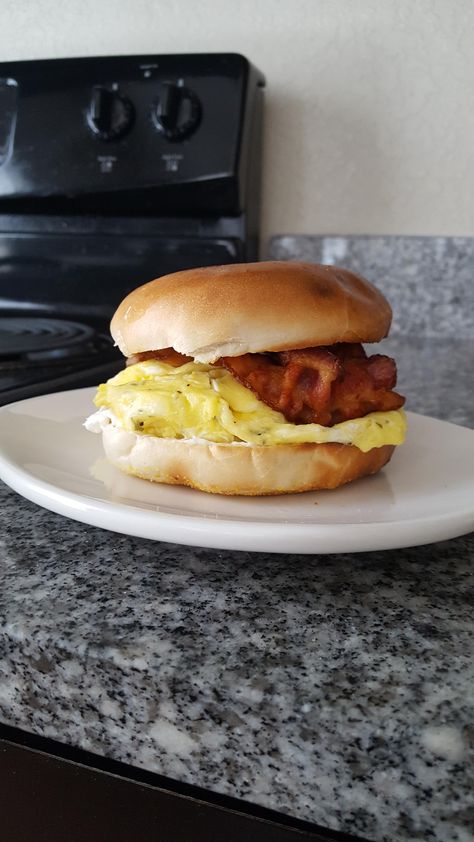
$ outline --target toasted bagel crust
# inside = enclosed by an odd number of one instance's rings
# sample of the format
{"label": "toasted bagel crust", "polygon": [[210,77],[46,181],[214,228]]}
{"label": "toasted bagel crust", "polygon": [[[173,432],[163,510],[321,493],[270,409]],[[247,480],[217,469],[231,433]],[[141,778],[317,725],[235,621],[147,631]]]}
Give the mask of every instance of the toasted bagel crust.
{"label": "toasted bagel crust", "polygon": [[213,362],[220,357],[333,344],[339,342],[376,342],[387,336],[391,321],[391,308],[382,294],[365,279],[343,268],[306,263],[269,261],[260,263],[228,265],[188,270],[161,277],[138,288],[129,294],[119,306],[111,322],[111,334],[124,356],[171,347],[201,362]]}
{"label": "toasted bagel crust", "polygon": [[103,442],[106,455],[110,462],[125,473],[155,482],[188,486],[203,491],[227,495],[265,496],[334,488],[356,479],[379,471],[390,459],[395,448],[391,444],[364,453],[354,446],[337,444],[311,444],[264,446],[248,446],[240,444],[222,444],[171,439],[140,435],[109,425],[103,429]]}

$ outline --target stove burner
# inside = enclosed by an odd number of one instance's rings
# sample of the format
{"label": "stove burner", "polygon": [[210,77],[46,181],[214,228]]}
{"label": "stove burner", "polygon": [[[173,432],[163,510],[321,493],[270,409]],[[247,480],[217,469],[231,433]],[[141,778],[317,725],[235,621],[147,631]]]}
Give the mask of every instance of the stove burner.
{"label": "stove burner", "polygon": [[96,385],[116,374],[123,366],[123,358],[114,346],[111,337],[89,325],[55,318],[33,317],[23,318],[16,315],[0,317],[0,405],[41,394],[86,386]]}
{"label": "stove burner", "polygon": [[95,331],[90,326],[60,319],[32,318],[9,318],[0,318],[0,358],[8,358],[29,355],[36,357],[52,354],[72,346],[84,345],[94,337]]}

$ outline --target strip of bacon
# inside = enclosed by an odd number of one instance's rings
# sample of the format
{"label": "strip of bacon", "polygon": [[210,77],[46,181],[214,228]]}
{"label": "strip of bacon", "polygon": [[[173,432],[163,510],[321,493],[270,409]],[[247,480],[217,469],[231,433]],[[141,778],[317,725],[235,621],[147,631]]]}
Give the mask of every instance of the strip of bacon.
{"label": "strip of bacon", "polygon": [[326,424],[330,420],[327,408],[330,397],[331,385],[341,372],[340,364],[336,357],[325,349],[314,348],[303,351],[290,351],[272,355],[256,354],[248,354],[237,357],[222,357],[218,362],[228,369],[241,383],[255,392],[260,399],[272,408],[283,413],[290,422],[309,423],[317,418],[319,423]]}
{"label": "strip of bacon", "polygon": [[378,355],[364,359],[350,359],[345,361],[343,377],[335,384],[332,391],[330,404],[331,424],[357,417],[361,417],[373,411],[386,411],[400,408],[405,403],[404,398],[391,390],[396,383],[396,368],[394,360],[388,357]]}
{"label": "strip of bacon", "polygon": [[225,357],[219,361],[242,383],[253,390],[261,400],[280,412],[292,423],[317,423],[327,426],[374,412],[400,408],[404,403],[404,398],[392,391],[396,383],[396,367],[393,359],[379,355],[368,357],[360,344],[340,343],[332,346],[282,352],[275,354],[249,354],[238,357]]}

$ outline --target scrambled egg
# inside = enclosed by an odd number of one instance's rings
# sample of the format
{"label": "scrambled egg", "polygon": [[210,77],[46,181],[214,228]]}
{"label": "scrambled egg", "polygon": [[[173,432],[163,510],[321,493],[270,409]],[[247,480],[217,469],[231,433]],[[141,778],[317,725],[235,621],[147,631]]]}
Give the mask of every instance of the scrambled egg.
{"label": "scrambled egg", "polygon": [[329,428],[316,424],[294,424],[287,422],[284,416],[261,402],[253,392],[237,382],[224,368],[192,362],[177,368],[157,360],[148,360],[126,368],[106,383],[99,386],[95,403],[107,420],[128,431],[165,438],[198,439],[221,443],[242,442],[253,445],[266,445],[334,442],[354,445],[364,452],[387,444],[398,445],[404,441],[406,426],[404,411],[373,412],[364,417],[342,422]]}

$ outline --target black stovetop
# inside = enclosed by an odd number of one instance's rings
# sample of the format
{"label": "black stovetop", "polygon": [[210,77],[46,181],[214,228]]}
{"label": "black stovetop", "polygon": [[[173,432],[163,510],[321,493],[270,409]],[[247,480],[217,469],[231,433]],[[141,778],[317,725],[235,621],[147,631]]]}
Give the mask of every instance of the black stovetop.
{"label": "black stovetop", "polygon": [[109,336],[109,322],[118,304],[134,287],[165,274],[188,268],[257,259],[263,76],[242,56],[217,53],[209,55],[99,57],[0,63],[0,405],[40,394],[96,384],[109,378],[123,366],[123,359]]}
{"label": "black stovetop", "polygon": [[3,315],[0,319],[0,405],[45,393],[98,384],[112,376],[123,366],[123,358],[113,344],[112,340],[105,332],[101,332],[89,324],[56,318],[47,318],[41,315],[24,317]]}

